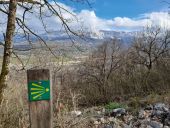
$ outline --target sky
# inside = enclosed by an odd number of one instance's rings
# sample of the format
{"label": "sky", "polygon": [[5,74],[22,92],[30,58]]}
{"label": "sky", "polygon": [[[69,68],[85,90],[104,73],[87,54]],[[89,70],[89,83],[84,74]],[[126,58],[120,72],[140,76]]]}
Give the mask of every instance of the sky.
{"label": "sky", "polygon": [[167,2],[170,2],[170,0],[168,0],[165,2],[162,0],[89,0],[90,4],[90,6],[86,3],[78,2],[80,3],[74,2],[72,2],[76,0],[58,0],[65,5],[70,7],[79,15],[83,17],[84,17],[84,22],[90,26],[94,31],[102,29],[107,30],[128,31],[135,31],[140,29],[146,26],[159,26],[165,29],[169,29],[170,27],[170,17],[168,13],[169,10]]}
{"label": "sky", "polygon": [[110,19],[116,17],[126,17],[133,18],[137,17],[142,14],[147,13],[155,12],[157,11],[161,11],[168,7],[166,3],[161,0],[92,0],[94,1],[90,0],[88,1],[91,3],[89,7],[87,3],[78,3],[68,0],[57,0],[59,1],[67,5],[68,6],[72,6],[70,7],[75,8],[76,11],[86,10],[84,9],[90,10],[94,10],[96,15],[101,18],[108,19]]}
{"label": "sky", "polygon": [[[164,29],[170,29],[170,15],[168,12],[168,4],[160,0],[88,0],[91,4],[89,5],[85,2],[81,2],[77,3],[72,1],[82,1],[80,0],[57,0],[57,4],[68,11],[60,10],[64,19],[66,20],[70,28],[74,31],[80,31],[80,29],[84,31],[98,33],[102,30],[111,31],[137,31],[142,29],[147,26],[151,27],[152,26],[158,26]],[[38,13],[38,8],[33,8],[32,13],[27,13],[25,23],[34,31],[38,33],[44,33],[43,25],[39,18]],[[44,17],[44,23],[48,31],[54,31],[62,29],[61,21],[58,17],[54,16]],[[2,24],[6,19],[4,15],[0,11],[0,31],[5,30],[6,25]],[[22,8],[18,7],[17,10],[17,17],[21,17],[24,12]],[[43,7],[43,13],[49,15],[48,7]],[[58,6],[54,5],[53,0],[50,0],[50,2],[57,11],[59,12]],[[4,8],[1,5],[0,8]],[[168,3],[170,0],[167,0]],[[72,13],[73,15],[69,14]]]}

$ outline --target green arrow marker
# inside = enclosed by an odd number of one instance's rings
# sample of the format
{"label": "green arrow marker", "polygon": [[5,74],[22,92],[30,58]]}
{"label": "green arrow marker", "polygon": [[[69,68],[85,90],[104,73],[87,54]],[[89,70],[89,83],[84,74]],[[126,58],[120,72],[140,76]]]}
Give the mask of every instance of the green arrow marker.
{"label": "green arrow marker", "polygon": [[46,100],[50,100],[50,81],[48,80],[42,80],[40,81],[32,81],[28,83],[28,93],[30,103],[32,101]]}

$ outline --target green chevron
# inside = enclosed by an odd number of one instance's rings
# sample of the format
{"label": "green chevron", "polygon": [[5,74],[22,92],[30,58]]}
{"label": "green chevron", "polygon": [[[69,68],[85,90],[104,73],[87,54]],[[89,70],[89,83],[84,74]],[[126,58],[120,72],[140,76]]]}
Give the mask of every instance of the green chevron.
{"label": "green chevron", "polygon": [[50,81],[48,80],[44,81],[40,80],[42,81],[32,81],[28,83],[28,93],[30,103],[32,101],[46,100],[50,100]]}

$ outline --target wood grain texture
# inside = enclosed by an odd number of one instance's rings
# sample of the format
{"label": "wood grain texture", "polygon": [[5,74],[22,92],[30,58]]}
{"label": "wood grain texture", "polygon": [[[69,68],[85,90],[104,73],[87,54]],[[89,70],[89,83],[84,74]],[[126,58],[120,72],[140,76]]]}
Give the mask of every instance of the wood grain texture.
{"label": "wood grain texture", "polygon": [[[43,100],[39,101],[29,102],[30,118],[31,128],[52,128],[52,97],[51,100]],[[40,80],[50,80],[50,71],[47,69],[40,69],[36,70],[29,70],[27,71],[27,75],[28,83],[29,81]],[[52,85],[51,83],[50,86]]]}

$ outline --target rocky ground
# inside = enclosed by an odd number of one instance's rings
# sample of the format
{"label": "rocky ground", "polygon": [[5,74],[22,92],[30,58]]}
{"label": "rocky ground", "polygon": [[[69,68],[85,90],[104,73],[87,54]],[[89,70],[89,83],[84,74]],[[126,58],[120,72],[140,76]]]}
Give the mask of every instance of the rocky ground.
{"label": "rocky ground", "polygon": [[105,109],[107,108],[101,107],[96,107],[82,111],[72,112],[73,115],[73,113],[78,116],[87,115],[89,115],[89,128],[170,128],[170,106],[166,104],[162,103],[156,103],[153,105],[149,105],[146,107],[138,110],[136,115],[130,113],[127,107],[127,109],[123,108],[118,108],[110,110]]}

